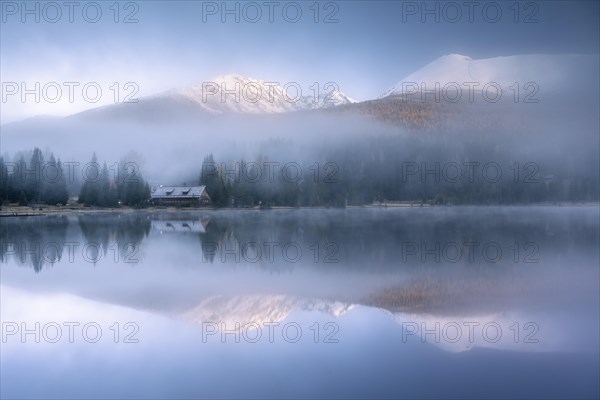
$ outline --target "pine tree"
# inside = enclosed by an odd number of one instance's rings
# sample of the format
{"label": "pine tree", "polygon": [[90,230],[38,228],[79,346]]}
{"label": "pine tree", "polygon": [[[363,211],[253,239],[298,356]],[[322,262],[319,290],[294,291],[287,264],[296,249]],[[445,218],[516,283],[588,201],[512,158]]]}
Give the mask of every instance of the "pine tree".
{"label": "pine tree", "polygon": [[91,161],[85,168],[86,174],[83,185],[82,185],[79,197],[79,202],[87,205],[91,205],[98,206],[100,188],[99,190],[99,182],[101,178],[101,172],[97,161],[97,157],[94,152]]}
{"label": "pine tree", "polygon": [[123,159],[121,163],[122,167],[122,171],[119,171],[119,178],[117,186],[118,197],[122,203],[122,204],[134,207],[144,207],[150,197],[150,188],[144,179],[136,164]]}
{"label": "pine tree", "polygon": [[0,157],[0,205],[9,200],[10,193],[11,191],[10,186],[10,182],[9,178],[8,169],[2,157]]}
{"label": "pine tree", "polygon": [[110,206],[108,196],[110,188],[109,174],[108,169],[106,162],[104,162],[100,174],[100,178],[98,184],[98,196],[97,205],[101,207],[105,207]]}
{"label": "pine tree", "polygon": [[28,194],[29,199],[37,203],[41,203],[44,199],[43,196],[45,189],[45,183],[43,177],[44,159],[41,151],[39,148],[35,147],[29,164],[25,173],[26,180],[25,183],[26,190]]}
{"label": "pine tree", "polygon": [[29,200],[26,194],[25,180],[26,168],[27,168],[26,163],[22,155],[21,156],[16,165],[15,172],[10,176],[9,180],[13,198],[10,200],[19,202],[20,205],[26,205]]}
{"label": "pine tree", "polygon": [[205,185],[208,193],[211,198],[214,205],[220,207],[227,206],[229,201],[229,194],[227,186],[221,170],[218,167],[211,153],[206,157],[205,157],[203,162],[200,179],[200,184]]}
{"label": "pine tree", "polygon": [[53,154],[51,152],[48,163],[44,171],[45,186],[43,196],[44,202],[47,204],[58,204],[57,195],[57,185],[60,179],[61,179],[57,164]]}
{"label": "pine tree", "polygon": [[61,204],[65,205],[68,201],[68,194],[66,186],[66,180],[60,159],[56,162],[53,155],[51,153],[46,171],[47,171],[45,178],[46,182],[44,197],[45,202],[50,205]]}

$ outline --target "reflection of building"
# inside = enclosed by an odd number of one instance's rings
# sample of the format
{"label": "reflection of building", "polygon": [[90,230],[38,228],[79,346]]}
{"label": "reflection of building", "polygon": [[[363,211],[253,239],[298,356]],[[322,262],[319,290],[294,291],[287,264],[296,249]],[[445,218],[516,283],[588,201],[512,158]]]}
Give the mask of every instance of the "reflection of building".
{"label": "reflection of building", "polygon": [[177,206],[193,206],[197,207],[202,206],[209,206],[211,203],[211,199],[204,186],[162,186],[162,185],[151,192],[151,203],[154,205]]}
{"label": "reflection of building", "polygon": [[206,227],[209,221],[210,220],[206,219],[190,220],[152,220],[152,229],[157,230],[161,233],[176,232],[206,233]]}

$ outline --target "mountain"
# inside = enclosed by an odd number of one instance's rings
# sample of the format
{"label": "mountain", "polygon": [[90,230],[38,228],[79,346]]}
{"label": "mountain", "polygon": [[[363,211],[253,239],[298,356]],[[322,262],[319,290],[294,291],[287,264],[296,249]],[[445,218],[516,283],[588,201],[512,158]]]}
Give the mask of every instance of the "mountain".
{"label": "mountain", "polygon": [[[296,88],[287,90],[280,84],[246,77],[236,74],[230,74],[217,77],[209,81],[170,91],[160,96],[181,96],[193,102],[208,112],[217,114],[230,112],[243,113],[279,113],[332,107],[337,105],[354,103],[357,102],[341,92],[337,91],[326,93],[319,93],[318,97],[313,94],[308,94],[309,89],[298,86],[300,93],[296,93]],[[289,83],[290,88],[297,85]]]}
{"label": "mountain", "polygon": [[[74,115],[75,118],[91,119],[119,120],[123,119],[136,120],[178,119],[184,117],[241,114],[279,114],[297,111],[326,109],[341,105],[352,104],[357,102],[339,91],[328,91],[315,96],[310,89],[290,83],[287,92],[281,84],[242,76],[237,74],[228,74],[207,81],[149,96],[140,98],[137,103],[116,104],[85,111]],[[296,93],[299,87],[300,93]]]}
{"label": "mountain", "polygon": [[[450,126],[462,126],[470,120],[475,127],[495,125],[516,111],[526,114],[532,110],[517,106],[523,103],[540,103],[561,107],[567,104],[597,104],[599,55],[518,55],[475,60],[465,55],[451,54],[439,58],[404,78],[376,99],[357,102],[340,91],[327,92],[323,85],[317,99],[309,87],[301,87],[301,96],[297,94],[298,86],[293,83],[279,84],[234,74],[223,75],[207,81],[140,98],[137,103],[125,103],[99,107],[59,119],[67,123],[74,122],[142,123],[184,122],[188,120],[203,122],[213,117],[228,116],[282,115],[302,111],[309,111],[321,114],[352,116],[363,116],[390,124],[411,128],[440,130]],[[502,89],[502,101],[497,104],[513,108],[506,110],[488,106],[488,97],[494,98],[493,92],[483,101],[473,101],[469,95],[470,87],[475,90],[477,100],[483,99],[481,91],[489,82]],[[12,123],[12,128],[23,130],[29,126],[36,127],[44,123],[35,119]],[[484,104],[485,109],[469,109],[469,119],[462,118],[465,103]],[[444,98],[414,95],[423,89],[426,92],[441,90]],[[456,88],[464,89],[457,105],[453,100]]]}
{"label": "mountain", "polygon": [[534,91],[533,87],[525,88],[529,82],[533,82],[540,92],[552,92],[567,91],[573,89],[588,89],[597,88],[597,81],[591,83],[588,78],[597,76],[598,60],[598,55],[555,55],[541,54],[519,55],[474,60],[470,57],[458,54],[449,54],[441,57],[425,66],[401,80],[380,96],[380,98],[418,92],[426,92],[443,90],[444,86],[449,90],[454,90],[458,87],[467,90],[470,84],[476,91],[481,91],[486,84],[493,83],[498,85],[504,90],[510,90],[510,96],[514,95],[514,86],[517,82],[523,96]]}
{"label": "mountain", "polygon": [[[537,342],[527,341],[517,341],[511,331],[507,334],[497,334],[496,327],[509,327],[514,325],[515,321],[527,321],[524,315],[514,311],[491,311],[448,313],[431,313],[418,309],[408,312],[400,312],[368,305],[331,300],[299,297],[283,294],[248,294],[232,296],[215,295],[204,299],[199,304],[182,312],[174,313],[177,317],[185,321],[202,326],[203,332],[208,332],[208,323],[213,330],[211,334],[227,329],[228,333],[235,332],[244,332],[250,329],[268,330],[267,326],[275,327],[298,321],[293,317],[297,312],[313,313],[313,319],[317,314],[322,314],[325,318],[343,329],[352,319],[348,314],[356,312],[369,314],[373,322],[386,323],[390,320],[398,325],[401,330],[397,333],[406,345],[428,343],[444,351],[455,353],[468,351],[478,348],[485,348],[535,352],[552,351],[558,348],[578,349],[568,335],[543,336],[545,340]],[[545,321],[546,326],[556,325],[549,321]],[[438,332],[437,340],[433,332]]]}

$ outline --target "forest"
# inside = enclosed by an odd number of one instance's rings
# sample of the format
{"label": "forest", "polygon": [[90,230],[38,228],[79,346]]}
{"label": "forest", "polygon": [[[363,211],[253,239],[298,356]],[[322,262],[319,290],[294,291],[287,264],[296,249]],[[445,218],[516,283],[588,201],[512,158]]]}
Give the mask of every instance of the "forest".
{"label": "forest", "polygon": [[211,152],[193,166],[181,167],[179,181],[163,181],[158,176],[146,181],[139,165],[125,156],[112,164],[99,161],[95,153],[87,164],[64,162],[49,151],[45,154],[37,147],[26,158],[22,152],[12,163],[0,157],[0,202],[7,204],[32,205],[45,204],[49,205],[66,204],[70,198],[84,205],[98,207],[148,207],[153,185],[205,185],[215,208],[326,207],[339,207],[404,202],[416,205],[491,204],[519,204],[599,201],[598,171],[589,168],[579,160],[599,157],[592,148],[568,150],[566,146],[552,154],[543,154],[535,149],[538,143],[525,143],[520,136],[520,147],[512,144],[515,138],[470,137],[462,141],[450,136],[407,135],[403,136],[383,135],[350,140],[340,145],[303,151],[304,156],[292,157],[287,149],[294,144],[271,142],[254,156],[217,158]]}
{"label": "forest", "polygon": [[22,155],[16,162],[6,162],[0,157],[0,204],[9,203],[17,203],[21,206],[52,205],[66,205],[71,197],[77,197],[79,203],[90,206],[101,207],[114,207],[122,205],[134,207],[141,207],[145,206],[150,195],[150,187],[139,172],[134,163],[123,160],[108,167],[106,162],[100,164],[95,153],[92,157],[91,161],[78,170],[74,168],[78,163],[62,163],[60,158],[56,159],[53,153],[48,156],[47,160],[41,150],[35,147],[28,163]]}

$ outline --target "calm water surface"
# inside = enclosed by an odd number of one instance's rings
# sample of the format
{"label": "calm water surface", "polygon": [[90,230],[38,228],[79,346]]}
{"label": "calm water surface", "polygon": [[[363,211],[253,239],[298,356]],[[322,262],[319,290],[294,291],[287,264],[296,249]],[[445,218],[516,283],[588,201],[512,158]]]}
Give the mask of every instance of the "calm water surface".
{"label": "calm water surface", "polygon": [[137,212],[1,218],[1,397],[50,398],[142,398],[387,397],[599,397],[599,210],[597,206],[554,207],[462,207],[314,210]]}

